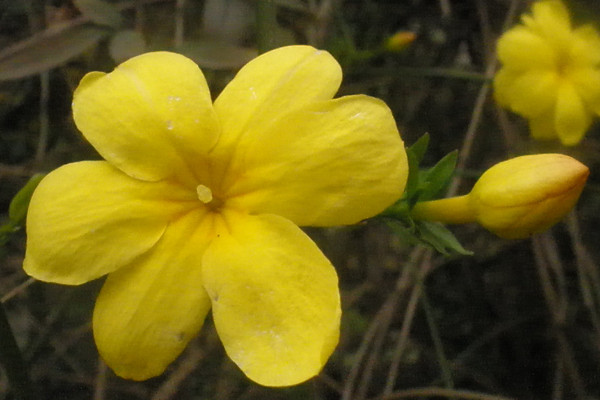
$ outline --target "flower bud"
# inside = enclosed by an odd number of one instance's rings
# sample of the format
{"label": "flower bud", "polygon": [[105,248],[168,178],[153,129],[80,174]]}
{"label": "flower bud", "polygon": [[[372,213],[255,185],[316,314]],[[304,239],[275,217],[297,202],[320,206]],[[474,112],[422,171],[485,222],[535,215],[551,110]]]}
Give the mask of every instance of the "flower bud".
{"label": "flower bud", "polygon": [[416,33],[409,31],[398,31],[393,35],[387,38],[384,44],[384,48],[388,51],[393,52],[398,52],[402,51],[408,47],[416,38]]}
{"label": "flower bud", "polygon": [[589,174],[589,169],[577,160],[563,154],[538,154],[518,157],[496,164],[485,172],[478,180],[469,195],[420,203],[414,207],[412,214],[415,219],[431,220],[446,223],[457,223],[476,222],[497,235],[509,239],[524,238],[547,229],[564,217],[577,202]]}
{"label": "flower bud", "polygon": [[485,172],[475,184],[469,196],[469,200],[478,223],[502,238],[523,238],[547,229],[563,218],[577,202],[589,174],[589,169],[577,160],[563,154],[539,154],[514,158],[497,164]]}

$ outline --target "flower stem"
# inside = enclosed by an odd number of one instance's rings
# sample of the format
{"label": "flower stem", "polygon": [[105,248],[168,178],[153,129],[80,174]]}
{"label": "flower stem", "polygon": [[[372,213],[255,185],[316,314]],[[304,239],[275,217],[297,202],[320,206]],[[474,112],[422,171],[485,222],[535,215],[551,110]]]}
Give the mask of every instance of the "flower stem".
{"label": "flower stem", "polygon": [[0,363],[4,368],[15,398],[21,400],[33,400],[37,398],[34,395],[33,388],[30,382],[26,367],[10,326],[2,303],[0,303]]}
{"label": "flower stem", "polygon": [[475,216],[470,206],[468,195],[461,196],[429,201],[418,202],[411,211],[411,216],[416,220],[434,221],[449,224],[458,224],[475,222]]}

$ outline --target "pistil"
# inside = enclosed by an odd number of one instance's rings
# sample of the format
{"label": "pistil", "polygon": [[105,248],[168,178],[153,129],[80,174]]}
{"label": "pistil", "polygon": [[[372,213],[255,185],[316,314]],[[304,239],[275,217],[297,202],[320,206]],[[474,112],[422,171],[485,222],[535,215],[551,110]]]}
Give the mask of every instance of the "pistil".
{"label": "pistil", "polygon": [[223,201],[217,197],[213,197],[213,193],[211,189],[203,184],[197,186],[196,190],[199,200],[213,210],[217,210],[223,205]]}

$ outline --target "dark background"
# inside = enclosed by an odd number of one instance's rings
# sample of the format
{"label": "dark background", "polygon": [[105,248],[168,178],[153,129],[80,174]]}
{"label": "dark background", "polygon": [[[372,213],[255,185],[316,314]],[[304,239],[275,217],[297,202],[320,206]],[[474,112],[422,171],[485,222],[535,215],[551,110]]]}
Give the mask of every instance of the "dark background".
{"label": "dark background", "polygon": [[[464,246],[476,254],[469,257],[448,257],[409,245],[376,220],[350,228],[306,229],[338,269],[344,309],[341,342],[320,376],[294,388],[267,389],[250,382],[225,355],[209,318],[198,338],[162,376],[141,383],[119,379],[100,362],[93,342],[90,319],[100,280],[76,288],[30,281],[21,269],[25,243],[24,231],[17,232],[0,251],[0,295],[41,399],[310,399],[319,400],[342,399],[600,399],[600,333],[599,208],[598,164],[600,160],[599,124],[594,125],[580,145],[567,149],[554,142],[536,143],[529,139],[526,121],[497,107],[484,77],[494,71],[494,46],[501,31],[514,24],[530,4],[520,0],[415,0],[397,1],[281,0],[271,4],[276,20],[265,18],[256,1],[147,0],[112,2],[121,12],[83,10],[82,1],[4,1],[0,2],[0,65],[0,223],[7,219],[8,202],[34,172],[46,172],[70,161],[99,158],[74,127],[70,109],[72,93],[82,75],[91,70],[110,71],[120,60],[148,50],[171,49],[191,56],[202,66],[215,96],[227,83],[255,49],[304,42],[330,51],[341,63],[345,78],[340,94],[365,93],[384,99],[393,111],[405,143],[410,144],[427,131],[432,139],[424,164],[431,165],[452,150],[459,149],[458,193],[467,193],[477,176],[490,165],[512,156],[538,152],[559,152],[571,155],[590,167],[591,175],[576,210],[549,232],[527,240],[504,241],[474,225],[451,227]],[[576,23],[600,24],[600,2],[592,0],[568,2]],[[415,32],[416,40],[401,52],[382,51],[382,43],[400,29]],[[0,399],[12,399],[5,376],[0,370]],[[34,35],[65,23],[63,33],[42,37]],[[15,56],[10,47],[31,40]]]}

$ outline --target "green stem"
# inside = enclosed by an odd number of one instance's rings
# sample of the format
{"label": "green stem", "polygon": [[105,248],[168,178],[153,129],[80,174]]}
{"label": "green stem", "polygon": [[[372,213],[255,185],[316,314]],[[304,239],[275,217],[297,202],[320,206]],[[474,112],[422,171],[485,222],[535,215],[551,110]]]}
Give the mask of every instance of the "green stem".
{"label": "green stem", "polygon": [[469,201],[469,195],[465,195],[454,197],[429,201],[419,202],[414,206],[411,212],[411,216],[416,220],[433,221],[445,224],[458,224],[475,222],[475,216]]}
{"label": "green stem", "polygon": [[0,301],[0,363],[4,368],[15,398],[21,400],[32,400],[37,399],[33,392],[33,388],[30,382],[27,370],[22,356],[16,342],[5,312],[4,307]]}

